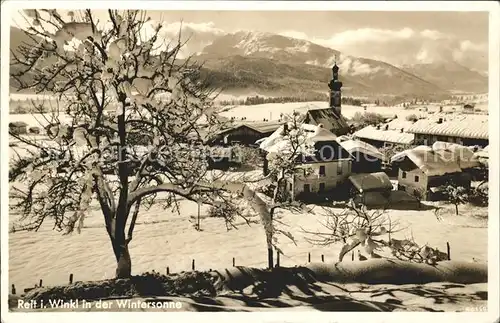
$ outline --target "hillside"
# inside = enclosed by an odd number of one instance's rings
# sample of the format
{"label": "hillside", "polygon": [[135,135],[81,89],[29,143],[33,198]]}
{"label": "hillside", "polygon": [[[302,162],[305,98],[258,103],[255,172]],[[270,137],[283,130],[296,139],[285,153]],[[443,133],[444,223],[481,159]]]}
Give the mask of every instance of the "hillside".
{"label": "hillside", "polygon": [[[294,64],[267,58],[260,57],[235,55],[218,58],[212,58],[202,55],[195,58],[204,63],[205,72],[210,73],[212,81],[215,86],[224,88],[228,93],[258,92],[264,94],[296,95],[311,92],[328,92],[327,84],[331,78],[331,68],[302,63]],[[447,93],[433,84],[426,81],[395,67],[389,66],[389,70],[383,71],[381,67],[370,75],[358,74],[351,72],[356,68],[356,64],[365,64],[374,62],[383,67],[385,63],[364,59],[358,59],[354,62],[348,62],[347,70],[341,70],[340,79],[344,84],[343,91],[346,95],[359,96],[408,96],[417,95],[422,97],[437,98],[446,97]]]}
{"label": "hillside", "polygon": [[428,64],[420,64],[402,67],[404,70],[411,74],[416,75],[437,85],[444,89],[452,91],[457,91],[467,93],[481,93],[488,92],[488,77],[455,62],[449,61],[447,62],[439,62]]}

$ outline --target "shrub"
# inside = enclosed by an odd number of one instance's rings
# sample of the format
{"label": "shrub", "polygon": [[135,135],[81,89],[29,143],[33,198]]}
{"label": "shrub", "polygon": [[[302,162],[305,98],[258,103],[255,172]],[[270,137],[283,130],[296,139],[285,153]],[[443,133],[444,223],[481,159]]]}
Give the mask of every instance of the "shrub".
{"label": "shrub", "polygon": [[263,163],[263,159],[257,148],[248,147],[242,146],[236,146],[236,151],[240,160],[242,164],[254,166],[257,166]]}
{"label": "shrub", "polygon": [[483,184],[475,188],[470,191],[468,201],[469,199],[469,203],[475,206],[488,206],[488,203],[489,189],[487,184]]}
{"label": "shrub", "polygon": [[34,134],[40,134],[41,130],[40,131],[40,127],[38,127],[34,126],[36,127],[30,127],[28,130],[29,133]]}
{"label": "shrub", "polygon": [[407,116],[406,115],[406,120],[409,121],[415,122],[419,120],[417,116],[418,115],[412,114]]}
{"label": "shrub", "polygon": [[366,112],[364,113],[356,112],[352,118],[351,121],[357,124],[364,126],[370,125],[374,125],[374,126],[379,124],[385,122],[385,117],[380,114],[372,112]]}

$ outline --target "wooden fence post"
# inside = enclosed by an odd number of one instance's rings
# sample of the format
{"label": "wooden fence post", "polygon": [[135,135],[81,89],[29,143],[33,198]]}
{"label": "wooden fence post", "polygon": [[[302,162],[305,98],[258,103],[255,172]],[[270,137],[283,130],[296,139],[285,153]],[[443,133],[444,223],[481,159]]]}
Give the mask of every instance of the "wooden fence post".
{"label": "wooden fence post", "polygon": [[73,282],[73,276],[72,272],[69,276],[69,284],[72,284]]}
{"label": "wooden fence post", "polygon": [[14,284],[12,284],[12,287],[11,294],[15,295],[16,293],[16,289]]}
{"label": "wooden fence post", "polygon": [[451,260],[451,250],[449,242],[447,242],[447,259],[450,260]]}

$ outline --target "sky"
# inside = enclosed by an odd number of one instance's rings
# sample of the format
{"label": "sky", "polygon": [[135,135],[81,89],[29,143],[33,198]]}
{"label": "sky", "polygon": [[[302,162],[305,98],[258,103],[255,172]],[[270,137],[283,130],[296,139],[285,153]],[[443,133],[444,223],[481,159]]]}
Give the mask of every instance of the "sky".
{"label": "sky", "polygon": [[[476,70],[488,71],[488,12],[454,12],[348,11],[196,11],[163,11],[148,11],[148,15],[155,21],[163,23],[163,36],[167,38],[176,36],[182,23],[183,37],[190,37],[187,50],[191,52],[199,52],[217,37],[240,30],[269,32],[307,40],[326,47],[330,47],[349,55],[382,60],[398,66],[406,64],[424,63],[453,60]],[[17,25],[24,20],[17,15],[13,17]],[[98,15],[105,17],[106,11],[100,11]]]}

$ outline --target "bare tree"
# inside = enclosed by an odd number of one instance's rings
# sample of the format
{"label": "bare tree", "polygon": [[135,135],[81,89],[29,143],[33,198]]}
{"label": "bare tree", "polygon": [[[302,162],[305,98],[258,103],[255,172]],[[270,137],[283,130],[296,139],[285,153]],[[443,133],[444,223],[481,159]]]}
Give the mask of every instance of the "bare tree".
{"label": "bare tree", "polygon": [[[24,149],[11,164],[9,180],[13,185],[10,191],[12,209],[21,212],[20,224],[12,230],[38,230],[47,219],[54,219],[54,228],[67,234],[75,230],[79,232],[92,201],[98,201],[117,263],[116,277],[128,277],[132,274],[129,246],[140,209],[153,206],[159,193],[168,194],[163,206],[176,208],[179,198],[215,205],[235,203],[240,199],[246,199],[253,210],[259,215],[265,231],[272,266],[272,250],[279,232],[292,238],[289,233],[276,227],[272,220],[276,209],[285,207],[294,208],[296,203],[280,200],[282,185],[278,185],[271,201],[261,198],[243,179],[231,180],[221,174],[207,171],[208,163],[201,132],[216,133],[221,127],[217,117],[218,111],[212,103],[213,92],[200,76],[200,66],[189,59],[179,60],[178,55],[182,46],[180,38],[173,44],[159,44],[160,25],[152,25],[153,34],[142,37],[146,25],[151,23],[146,12],[133,10],[121,11],[107,10],[108,25],[98,21],[93,11],[69,12],[65,19],[55,10],[30,10],[25,13],[33,25],[25,31],[34,44],[26,43],[13,53],[14,61],[11,66],[11,77],[21,90],[28,89],[57,96],[63,107],[57,106],[48,113],[42,114],[50,140],[44,142],[10,132],[11,136],[23,144]],[[278,184],[283,182],[290,163],[275,168],[272,174],[279,174]],[[41,104],[33,109],[46,109],[45,104]],[[61,122],[63,114],[70,123]],[[205,126],[199,124],[204,120]]]}
{"label": "bare tree", "polygon": [[[180,39],[168,44],[162,44],[158,36],[162,26],[152,24],[146,12],[133,10],[122,11],[107,10],[108,25],[100,22],[93,11],[69,12],[65,18],[55,10],[27,10],[25,18],[33,24],[25,32],[35,45],[27,43],[20,46],[13,54],[11,76],[21,90],[30,89],[40,93],[50,93],[66,104],[42,116],[49,125],[50,140],[45,142],[11,132],[11,136],[23,144],[26,149],[12,162],[9,179],[13,184],[11,191],[11,207],[22,213],[21,224],[13,230],[38,230],[47,219],[54,219],[54,228],[67,233],[80,230],[92,200],[97,200],[101,210],[117,263],[116,277],[127,277],[131,275],[131,263],[129,247],[140,208],[150,207],[159,193],[167,193],[165,207],[175,207],[178,197],[210,203],[232,189],[242,196],[245,186],[239,184],[227,190],[221,178],[211,177],[207,170],[206,153],[201,145],[200,122],[204,120],[206,133],[218,127],[217,112],[212,103],[213,92],[199,75],[200,65],[176,58],[182,46]],[[152,31],[151,35],[143,35],[148,23]],[[63,114],[70,118],[69,124],[60,121]]]}
{"label": "bare tree", "polygon": [[369,210],[363,204],[357,204],[351,199],[345,206],[343,210],[338,212],[331,208],[324,208],[326,215],[326,222],[322,224],[326,231],[311,231],[302,229],[309,237],[305,239],[313,244],[327,246],[333,244],[340,243],[344,244],[337,260],[342,261],[345,255],[360,245],[364,247],[369,256],[376,257],[374,252],[389,243],[374,237],[388,235],[388,241],[391,241],[391,234],[400,231],[397,221],[392,221],[385,209]]}
{"label": "bare tree", "polygon": [[267,153],[266,157],[269,161],[268,173],[266,179],[270,181],[269,188],[269,194],[268,209],[270,222],[267,233],[268,261],[268,268],[274,268],[274,249],[278,252],[282,253],[278,246],[278,236],[283,235],[290,239],[295,243],[295,240],[291,233],[282,229],[283,223],[276,218],[280,210],[285,210],[302,213],[311,211],[304,204],[294,199],[295,195],[290,186],[296,177],[307,176],[311,173],[311,169],[303,161],[304,157],[315,153],[314,147],[309,140],[309,137],[301,122],[302,117],[297,113],[283,116],[285,123],[281,132],[274,142],[268,141],[272,145],[279,145],[280,149]]}

